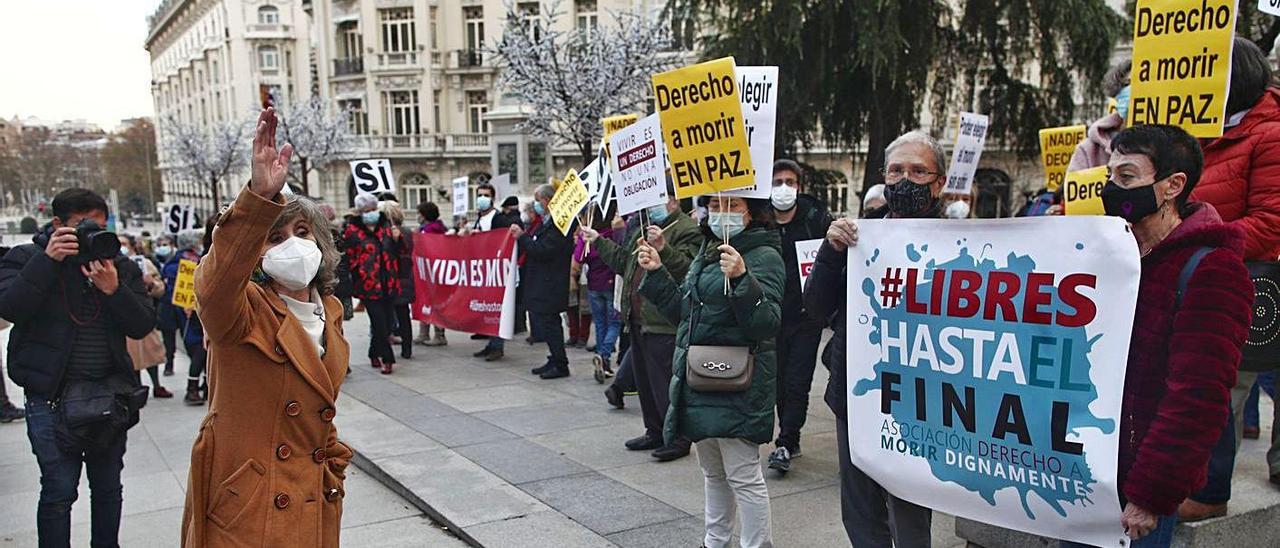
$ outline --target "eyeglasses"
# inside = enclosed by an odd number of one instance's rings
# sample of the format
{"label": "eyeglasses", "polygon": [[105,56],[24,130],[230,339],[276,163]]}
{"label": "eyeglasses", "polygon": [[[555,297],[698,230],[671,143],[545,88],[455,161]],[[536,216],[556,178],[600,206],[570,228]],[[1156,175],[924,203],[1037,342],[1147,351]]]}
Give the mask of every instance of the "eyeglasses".
{"label": "eyeglasses", "polygon": [[928,177],[940,175],[940,173],[926,170],[918,167],[913,167],[908,170],[898,167],[893,167],[889,168],[882,168],[879,170],[886,182],[896,182],[906,177],[914,181],[920,181]]}

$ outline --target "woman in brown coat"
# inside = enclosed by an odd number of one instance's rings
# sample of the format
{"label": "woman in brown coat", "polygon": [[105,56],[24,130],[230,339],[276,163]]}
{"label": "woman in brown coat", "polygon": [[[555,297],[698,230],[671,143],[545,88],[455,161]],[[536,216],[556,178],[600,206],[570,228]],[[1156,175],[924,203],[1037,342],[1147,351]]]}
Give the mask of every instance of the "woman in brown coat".
{"label": "woman in brown coat", "polygon": [[307,198],[280,195],[292,150],[291,145],[275,150],[276,116],[269,108],[259,118],[253,147],[252,180],[218,222],[211,249],[196,271],[197,302],[209,346],[209,410],[193,446],[184,518],[183,545],[189,547],[338,547],[344,472],[352,452],[335,438],[335,400],[348,368],[349,346],[341,330],[342,306],[331,294],[336,282],[335,269],[339,258],[319,207]]}

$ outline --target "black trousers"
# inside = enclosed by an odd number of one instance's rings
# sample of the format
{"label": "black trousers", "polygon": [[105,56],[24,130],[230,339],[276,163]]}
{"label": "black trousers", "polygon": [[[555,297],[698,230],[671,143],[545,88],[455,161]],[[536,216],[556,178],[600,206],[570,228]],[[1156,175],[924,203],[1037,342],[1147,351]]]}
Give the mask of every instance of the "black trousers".
{"label": "black trousers", "polygon": [[201,343],[190,344],[184,343],[184,346],[190,360],[188,376],[188,380],[199,380],[205,372],[207,363],[207,351]]}
{"label": "black trousers", "polygon": [[798,325],[784,325],[776,342],[777,368],[777,410],[779,418],[779,432],[774,445],[781,447],[786,447],[793,452],[799,449],[800,433],[806,421],[811,388],[816,365],[818,348],[822,335],[822,326],[808,322],[802,322]]}
{"label": "black trousers", "polygon": [[172,371],[174,362],[174,358],[176,351],[176,347],[177,327],[170,329],[160,329],[165,350],[165,367],[166,371]]}
{"label": "black trousers", "polygon": [[371,323],[371,335],[368,356],[371,360],[378,359],[385,363],[395,364],[396,360],[394,352],[391,347],[390,338],[394,317],[394,303],[390,301],[376,300],[362,301]]}
{"label": "black trousers", "polygon": [[402,354],[407,355],[412,354],[413,340],[413,323],[411,319],[410,304],[394,304],[394,314],[397,325],[396,334],[401,338]]}
{"label": "black trousers", "polygon": [[675,346],[675,337],[671,335],[643,334],[633,325],[632,334],[632,343],[623,359],[624,367],[629,367],[632,371],[641,406],[644,424],[647,434],[661,439],[666,415],[670,404],[669,391],[672,374],[672,363]]}
{"label": "black trousers", "polygon": [[530,313],[531,329],[534,336],[546,343],[549,351],[547,359],[547,364],[560,368],[567,368],[569,364],[565,350],[565,342],[561,317],[559,313],[531,312]]}

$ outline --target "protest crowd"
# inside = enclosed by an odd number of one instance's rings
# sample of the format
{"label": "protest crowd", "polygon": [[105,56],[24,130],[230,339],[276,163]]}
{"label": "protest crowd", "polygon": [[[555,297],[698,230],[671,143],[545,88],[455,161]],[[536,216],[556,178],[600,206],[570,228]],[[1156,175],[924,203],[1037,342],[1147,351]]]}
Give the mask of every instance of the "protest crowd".
{"label": "protest crowd", "polygon": [[[863,350],[854,334],[865,313],[850,308],[859,290],[876,300],[855,269],[886,245],[876,238],[925,226],[965,231],[973,216],[973,192],[948,192],[952,159],[937,137],[918,130],[902,134],[884,150],[883,181],[866,191],[859,216],[838,218],[809,191],[813,169],[789,158],[754,160],[755,177],[726,154],[714,173],[733,188],[716,188],[681,144],[641,161],[660,163],[643,203],[623,196],[628,177],[615,149],[589,189],[586,171],[538,185],[527,196],[503,195],[492,183],[475,184],[471,215],[451,218],[432,202],[405,209],[394,193],[359,193],[348,208],[293,193],[284,182],[293,147],[276,145],[276,111],[266,107],[256,123],[250,181],[204,227],[157,235],[109,232],[107,201],[88,189],[66,188],[51,201],[53,219],[29,242],[0,252],[0,329],[11,329],[2,367],[24,391],[25,404],[0,392],[0,423],[24,422],[42,478],[36,517],[41,546],[68,546],[81,469],[88,476],[93,546],[117,546],[126,440],[151,397],[209,407],[193,447],[182,531],[183,546],[338,546],[346,470],[354,455],[333,424],[344,379],[352,368],[371,368],[383,375],[432,364],[435,348],[470,344],[476,360],[524,369],[548,383],[588,373],[599,385],[601,414],[637,401],[643,417],[619,451],[644,451],[657,463],[695,457],[705,480],[705,534],[685,545],[767,547],[775,545],[766,474],[782,476],[804,466],[804,432],[816,367],[830,372],[823,398],[836,422],[840,507],[811,509],[839,515],[852,546],[930,546],[933,507],[928,493],[905,494],[868,469],[851,449],[850,427],[884,418],[853,416],[849,400],[865,391],[847,367]],[[1114,433],[1115,532],[1136,547],[1170,547],[1176,524],[1228,515],[1237,448],[1262,430],[1258,399],[1276,395],[1275,365],[1245,359],[1256,300],[1252,266],[1280,259],[1280,92],[1268,58],[1251,41],[1235,39],[1221,136],[1199,139],[1177,124],[1131,124],[1131,61],[1115,66],[1104,90],[1117,108],[1088,126],[1070,158],[1069,174],[1102,167],[1101,213],[1123,226],[1133,265],[1128,344]],[[1018,215],[1049,232],[1073,215],[1062,184],[1033,194]],[[700,108],[687,96],[699,87],[668,86],[682,93],[628,128],[668,123],[667,109]],[[510,343],[546,346],[545,362],[507,364]],[[913,388],[904,379],[893,393],[877,381],[876,406],[900,408]],[[737,101],[733,77],[715,78],[702,102]],[[367,348],[350,345],[343,324],[363,313],[369,324]],[[1270,481],[1280,487],[1280,438],[1272,427]],[[185,388],[174,376],[177,353],[190,357]],[[625,127],[603,145],[637,149]],[[1096,301],[1097,316],[1116,314],[1110,302]],[[573,367],[578,352],[589,353],[590,369]],[[1088,545],[1063,537],[1062,546]]]}

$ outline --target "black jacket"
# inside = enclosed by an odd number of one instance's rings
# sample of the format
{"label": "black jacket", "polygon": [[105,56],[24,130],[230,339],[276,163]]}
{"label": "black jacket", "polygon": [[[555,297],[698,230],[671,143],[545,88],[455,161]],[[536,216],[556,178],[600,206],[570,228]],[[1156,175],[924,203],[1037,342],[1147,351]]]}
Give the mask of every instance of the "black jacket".
{"label": "black jacket", "polygon": [[156,313],[141,279],[142,273],[128,257],[117,256],[113,261],[119,275],[119,289],[110,296],[103,295],[96,289],[87,287],[85,278],[74,264],[54,261],[43,252],[51,233],[47,230],[33,238],[33,243],[14,248],[0,260],[0,316],[14,323],[8,347],[10,379],[25,389],[28,397],[53,398],[57,394],[78,329],[68,311],[78,309],[83,299],[96,292],[103,305],[101,319],[106,325],[109,336],[110,359],[122,375],[137,382],[125,345],[125,337],[142,339],[156,327]]}
{"label": "black jacket", "polygon": [[[568,295],[570,264],[574,241],[561,233],[548,215],[539,226],[530,233],[526,233],[518,239],[519,249],[526,257],[521,284],[524,288],[524,302],[527,309],[532,312],[545,313],[557,313],[565,311],[568,306]],[[574,227],[569,231],[572,235]]]}
{"label": "black jacket", "polygon": [[821,329],[824,323],[822,318],[811,318],[805,315],[795,242],[824,238],[832,222],[832,218],[826,207],[815,198],[804,193],[797,197],[796,214],[788,224],[778,224],[778,229],[781,240],[781,253],[785,268],[786,278],[782,303],[782,325],[783,329],[803,323],[813,329]]}

